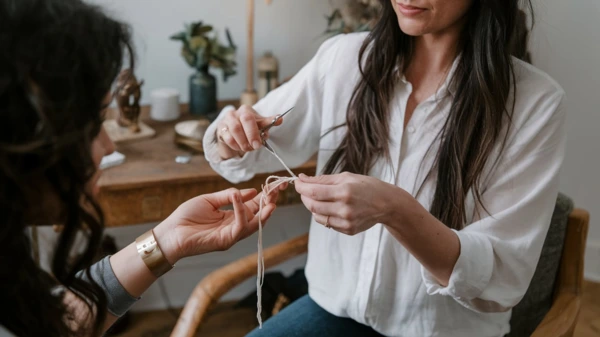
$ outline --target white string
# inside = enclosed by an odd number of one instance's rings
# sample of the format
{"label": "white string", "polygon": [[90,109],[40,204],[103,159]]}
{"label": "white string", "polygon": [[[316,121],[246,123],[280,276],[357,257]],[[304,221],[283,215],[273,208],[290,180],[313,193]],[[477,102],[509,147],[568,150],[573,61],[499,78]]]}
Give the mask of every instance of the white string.
{"label": "white string", "polygon": [[262,285],[263,287],[265,269],[264,265],[262,225],[261,217],[264,204],[266,204],[269,194],[279,189],[280,185],[287,183],[292,183],[298,178],[283,161],[273,150],[269,150],[281,163],[290,174],[292,177],[269,176],[266,180],[265,185],[262,186],[262,194],[259,205],[259,217],[258,238],[257,279],[256,283],[257,289],[257,317],[259,324],[259,329],[262,329],[262,319],[261,315],[262,309]]}
{"label": "white string", "polygon": [[272,149],[267,148],[267,149],[271,154],[275,156],[288,172],[293,178],[298,179],[298,178],[284,162],[277,154],[274,149],[270,148]]}

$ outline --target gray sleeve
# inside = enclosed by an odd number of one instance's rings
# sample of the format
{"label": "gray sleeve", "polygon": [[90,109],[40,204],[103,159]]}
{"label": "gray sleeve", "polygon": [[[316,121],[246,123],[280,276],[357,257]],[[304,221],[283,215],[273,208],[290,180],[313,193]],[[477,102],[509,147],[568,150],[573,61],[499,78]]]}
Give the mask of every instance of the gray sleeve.
{"label": "gray sleeve", "polygon": [[[125,290],[116,277],[110,264],[109,255],[90,267],[90,274],[92,278],[105,292],[107,299],[107,308],[109,312],[115,316],[120,317],[126,313],[135,302],[140,299],[132,296]],[[89,281],[84,271],[81,271],[77,273],[76,277],[85,281]]]}

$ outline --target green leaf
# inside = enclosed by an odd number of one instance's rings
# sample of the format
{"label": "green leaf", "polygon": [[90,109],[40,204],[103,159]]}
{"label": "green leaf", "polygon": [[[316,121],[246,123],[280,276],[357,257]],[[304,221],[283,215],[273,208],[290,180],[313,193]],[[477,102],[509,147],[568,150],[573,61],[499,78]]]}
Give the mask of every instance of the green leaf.
{"label": "green leaf", "polygon": [[209,44],[209,42],[205,37],[201,36],[194,36],[196,37],[192,37],[189,41],[189,47],[192,52],[196,52],[199,48],[206,48]]}
{"label": "green leaf", "polygon": [[190,25],[190,34],[194,35],[193,34],[194,32],[197,28],[198,27],[202,26],[202,21],[197,21],[199,22],[192,22]]}
{"label": "green leaf", "polygon": [[192,37],[193,25],[189,24],[185,23],[187,24],[184,24],[185,29],[186,39],[188,39],[188,40]]}
{"label": "green leaf", "polygon": [[200,25],[201,26],[196,26],[193,31],[193,36],[196,36],[203,35],[213,30],[213,27],[208,25],[204,26]]}
{"label": "green leaf", "polygon": [[226,29],[227,44],[222,44],[219,40],[217,33],[209,34],[214,31],[213,26],[203,24],[202,20],[197,22],[184,23],[184,30],[171,36],[171,40],[177,40],[182,41],[183,45],[181,49],[181,55],[189,66],[200,69],[208,65],[213,67],[222,69],[223,73],[223,79],[226,80],[237,73],[235,69],[237,67],[236,58],[236,53],[237,47],[234,42],[229,29]]}
{"label": "green leaf", "polygon": [[223,68],[223,80],[226,82],[228,78],[233,76],[237,74],[237,72],[232,68]]}
{"label": "green leaf", "polygon": [[353,31],[358,32],[363,32],[368,31],[370,30],[370,26],[368,24],[364,24],[359,26]]}
{"label": "green leaf", "polygon": [[234,43],[231,35],[229,29],[226,29],[226,35],[230,48],[231,48],[235,51],[237,48],[237,47]]}
{"label": "green leaf", "polygon": [[181,50],[181,54],[184,59],[191,67],[195,67],[196,63],[196,58],[195,54],[191,53],[189,49],[184,46]]}
{"label": "green leaf", "polygon": [[326,16],[327,22],[328,20],[328,26],[331,26],[336,19],[341,18],[341,13],[339,9],[335,9],[330,16]]}
{"label": "green leaf", "polygon": [[178,32],[180,33],[175,34],[170,37],[171,40],[178,40],[182,41],[185,40],[186,36],[185,32]]}
{"label": "green leaf", "polygon": [[196,52],[196,60],[195,65],[196,69],[200,69],[209,63],[209,59],[210,59],[209,55],[207,53],[207,48],[205,47],[200,47]]}

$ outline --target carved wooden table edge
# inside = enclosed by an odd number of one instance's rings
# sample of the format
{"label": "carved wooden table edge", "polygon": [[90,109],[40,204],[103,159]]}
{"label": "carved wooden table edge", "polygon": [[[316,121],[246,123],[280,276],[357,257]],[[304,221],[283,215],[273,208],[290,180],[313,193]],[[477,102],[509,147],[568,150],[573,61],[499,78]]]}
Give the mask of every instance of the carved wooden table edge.
{"label": "carved wooden table edge", "polygon": [[[99,185],[100,187],[101,195],[117,191],[125,191],[135,189],[153,187],[160,185],[167,186],[177,184],[188,184],[209,183],[213,183],[217,182],[231,185],[231,187],[235,187],[235,185],[230,183],[216,172],[211,169],[211,173],[189,176],[179,176],[147,179],[142,181],[134,182],[129,181],[125,182],[116,182],[104,183],[102,180]],[[291,169],[298,174],[303,173],[309,175],[314,175],[316,171],[316,158],[311,158],[310,160],[300,166]],[[268,176],[274,175],[281,176],[287,176],[290,174],[286,171],[282,170],[277,172],[257,174],[253,179],[262,178],[263,182]]]}

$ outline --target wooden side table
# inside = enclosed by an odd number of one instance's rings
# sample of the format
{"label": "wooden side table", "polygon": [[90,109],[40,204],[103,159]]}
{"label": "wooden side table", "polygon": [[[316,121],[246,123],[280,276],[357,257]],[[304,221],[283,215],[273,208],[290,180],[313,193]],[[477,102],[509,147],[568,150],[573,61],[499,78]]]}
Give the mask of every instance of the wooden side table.
{"label": "wooden side table", "polygon": [[[105,169],[98,183],[100,188],[99,202],[105,213],[105,223],[107,227],[124,226],[162,221],[176,209],[183,202],[198,195],[211,193],[232,187],[240,189],[254,188],[260,191],[261,186],[270,174],[258,175],[250,181],[235,185],[231,184],[215,172],[201,154],[193,155],[189,164],[177,164],[174,159],[180,155],[189,155],[190,151],[178,147],[174,142],[174,126],[177,122],[157,122],[149,119],[149,106],[143,106],[141,119],[156,131],[156,137],[117,145],[117,150],[126,156],[125,164]],[[298,204],[301,200],[294,189],[290,188],[280,196],[279,205]],[[315,175],[316,160],[312,159],[300,167],[294,169],[295,173],[300,174]],[[238,101],[221,101],[218,106],[221,108],[229,104],[238,105]],[[187,112],[187,107],[182,105],[182,119],[191,119]],[[110,110],[106,116],[110,118],[116,116],[116,110]],[[288,175],[283,170],[277,175]]]}

